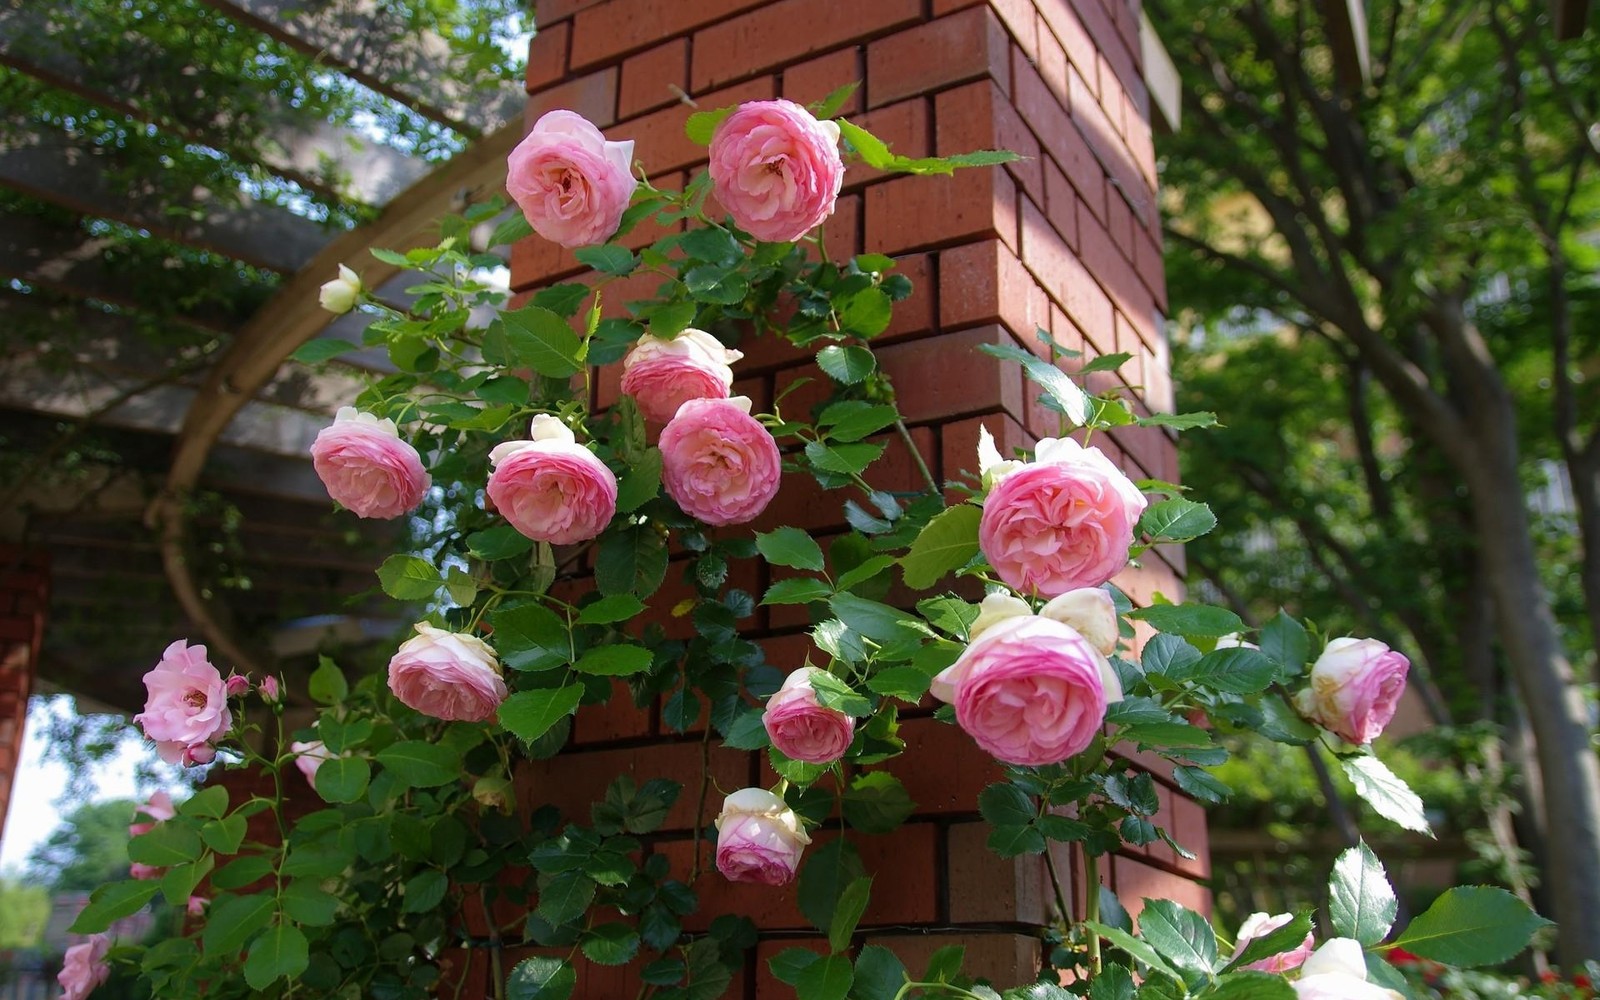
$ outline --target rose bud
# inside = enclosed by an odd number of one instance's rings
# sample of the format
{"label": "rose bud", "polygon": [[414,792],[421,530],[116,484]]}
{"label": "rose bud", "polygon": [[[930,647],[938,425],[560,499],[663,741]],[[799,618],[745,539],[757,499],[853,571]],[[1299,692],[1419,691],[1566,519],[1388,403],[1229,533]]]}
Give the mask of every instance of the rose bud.
{"label": "rose bud", "polygon": [[337,315],[350,312],[360,299],[363,289],[359,276],[350,268],[341,263],[338,267],[339,276],[323,284],[319,292],[319,300],[322,308]]}
{"label": "rose bud", "polygon": [[333,424],[320,431],[311,448],[314,469],[333,499],[360,517],[385,519],[399,516],[417,507],[432,484],[416,449],[400,437],[395,422],[347,407],[339,408]]}
{"label": "rose bud", "polygon": [[728,796],[715,823],[718,833],[715,865],[729,881],[779,885],[790,883],[797,871],[803,847],[811,842],[797,816],[780,797],[762,788],[745,788]]}
{"label": "rose bud", "polygon": [[259,683],[259,693],[263,700],[269,703],[277,703],[280,699],[281,695],[279,683],[275,676],[268,675]]}
{"label": "rose bud", "polygon": [[828,764],[842,757],[849,748],[854,735],[855,719],[840,711],[819,706],[810,678],[825,672],[815,667],[803,667],[789,674],[778,691],[768,700],[762,719],[773,746],[790,759],[816,764]]}
{"label": "rose bud", "polygon": [[1331,640],[1312,668],[1309,687],[1298,694],[1295,703],[1301,714],[1352,743],[1365,745],[1380,735],[1393,716],[1405,687],[1409,666],[1408,658],[1375,639],[1344,637]]}
{"label": "rose bud", "polygon": [[1049,601],[1038,613],[1043,617],[1050,618],[1072,627],[1093,645],[1099,652],[1108,656],[1115,651],[1119,636],[1118,620],[1114,602],[1109,592],[1099,587],[1072,590]]}
{"label": "rose bud", "polygon": [[250,689],[250,683],[245,675],[233,674],[228,677],[225,683],[225,689],[228,697],[238,697],[247,693]]}

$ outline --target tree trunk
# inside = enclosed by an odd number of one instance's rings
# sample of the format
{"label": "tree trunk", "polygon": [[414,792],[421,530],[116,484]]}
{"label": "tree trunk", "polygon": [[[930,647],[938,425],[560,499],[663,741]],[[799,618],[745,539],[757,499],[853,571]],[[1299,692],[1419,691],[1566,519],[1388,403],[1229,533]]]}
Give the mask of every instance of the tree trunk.
{"label": "tree trunk", "polygon": [[[1580,450],[1569,450],[1566,464],[1571,481],[1575,501],[1582,552],[1581,577],[1590,631],[1590,648],[1600,650],[1600,435]],[[1600,654],[1593,657],[1593,680],[1600,683]]]}

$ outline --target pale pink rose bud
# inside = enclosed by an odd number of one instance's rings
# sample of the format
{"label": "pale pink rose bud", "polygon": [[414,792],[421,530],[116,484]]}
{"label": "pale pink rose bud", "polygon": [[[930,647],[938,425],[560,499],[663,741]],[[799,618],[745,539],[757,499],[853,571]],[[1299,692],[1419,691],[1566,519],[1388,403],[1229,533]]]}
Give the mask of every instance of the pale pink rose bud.
{"label": "pale pink rose bud", "polygon": [[226,685],[218,670],[208,661],[205,645],[190,646],[182,639],[167,647],[155,668],[142,678],[148,692],[144,710],[134,718],[148,738],[160,744],[177,744],[182,747],[209,742],[226,734],[233,724],[227,701]]}
{"label": "pale pink rose bud", "polygon": [[186,747],[183,754],[182,763],[186,766],[206,765],[214,761],[216,754],[215,746],[205,743],[196,743]]}
{"label": "pale pink rose bud", "polygon": [[415,448],[400,438],[394,421],[343,406],[337,411],[334,423],[320,431],[311,448],[314,469],[333,499],[362,518],[394,518],[417,507],[432,483]]}
{"label": "pale pink rose bud", "polygon": [[790,883],[798,869],[803,848],[811,842],[797,816],[780,797],[763,788],[745,788],[728,796],[715,823],[718,832],[716,863],[719,870],[729,881],[757,883],[776,886]]}
{"label": "pale pink rose bud", "polygon": [[86,940],[67,949],[64,956],[62,968],[57,978],[64,992],[60,1000],[85,1000],[92,991],[108,979],[110,971],[107,955],[111,946],[110,938],[103,934],[90,935]]}
{"label": "pale pink rose bud", "polygon": [[1393,717],[1406,684],[1410,661],[1378,640],[1343,637],[1331,640],[1312,668],[1309,687],[1296,696],[1296,705],[1301,714],[1352,743],[1365,744],[1379,736]]}
{"label": "pale pink rose bud", "polygon": [[669,422],[683,402],[691,399],[721,399],[729,396],[733,379],[731,364],[743,357],[741,352],[728,349],[708,333],[693,328],[684,330],[671,340],[644,334],[624,359],[621,391],[632,396],[646,419],[658,423]]}
{"label": "pale pink rose bud", "polygon": [[1101,585],[1127,564],[1135,526],[1147,502],[1135,485],[1096,448],[1084,448],[1071,438],[1040,440],[1034,461],[1000,479],[986,499],[979,532],[980,548],[1002,580],[1019,591],[1052,598],[1074,589]]}
{"label": "pale pink rose bud", "polygon": [[838,146],[840,131],[835,122],[817,120],[806,108],[786,100],[746,102],[718,125],[709,147],[709,171],[717,200],[728,210],[739,227],[764,242],[796,241],[832,215],[845,172]]}
{"label": "pale pink rose bud", "polygon": [[440,720],[481,722],[493,720],[497,709],[508,695],[494,651],[488,644],[473,636],[449,632],[420,621],[414,627],[418,634],[401,645],[389,663],[388,683],[391,690],[401,702],[421,713]]}
{"label": "pale pink rose bud", "polygon": [[689,515],[709,525],[743,524],[759,516],[779,490],[782,459],[771,433],[750,415],[751,401],[743,396],[726,399],[698,399],[685,402],[661,433],[658,443],[663,456],[663,483],[669,496]]}
{"label": "pale pink rose bud", "polygon": [[238,697],[247,693],[250,689],[250,684],[247,676],[236,674],[228,676],[225,685],[225,689],[228,697]]}
{"label": "pale pink rose bud", "polygon": [[1335,938],[1326,942],[1305,960],[1300,969],[1300,977],[1291,984],[1299,1000],[1404,1000],[1401,994],[1367,981],[1367,971],[1360,942],[1347,938]]}
{"label": "pale pink rose bud", "polygon": [[994,485],[1007,475],[1025,467],[1026,463],[1013,459],[1006,459],[1000,454],[993,437],[985,425],[979,425],[978,457],[980,477],[985,490],[992,489]]}
{"label": "pale pink rose bud", "polygon": [[1240,633],[1235,632],[1224,635],[1218,638],[1215,643],[1215,649],[1234,648],[1242,648],[1254,650],[1259,650],[1260,646],[1255,643],[1244,640]]}
{"label": "pale pink rose bud", "polygon": [[153,880],[161,878],[165,872],[164,868],[141,863],[131,863],[129,869],[129,877],[138,880]]}
{"label": "pale pink rose bud", "polygon": [[187,901],[186,906],[186,911],[189,916],[194,917],[200,917],[204,914],[210,901],[205,897],[195,895],[191,895]]}
{"label": "pale pink rose bud", "polygon": [[279,702],[281,695],[279,683],[275,676],[268,675],[260,682],[259,693],[263,700],[269,703]]}
{"label": "pale pink rose bud", "polygon": [[767,702],[763,715],[763,723],[774,747],[791,759],[816,764],[831,763],[844,755],[853,740],[855,720],[845,713],[820,706],[811,683],[812,676],[825,672],[815,667],[803,667],[792,672]]}
{"label": "pale pink rose bud", "polygon": [[1099,587],[1072,590],[1049,601],[1039,612],[1041,616],[1053,619],[1074,628],[1100,652],[1108,656],[1115,651],[1119,637],[1118,621],[1114,602],[1109,592]]}
{"label": "pale pink rose bud", "polygon": [[319,302],[323,309],[336,314],[348,313],[358,302],[364,288],[357,273],[342,263],[338,267],[338,277],[322,284],[319,294]]}
{"label": "pale pink rose bud", "polygon": [[617,478],[593,452],[577,443],[572,431],[556,417],[540,415],[533,419],[529,440],[504,442],[489,452],[492,472],[485,492],[497,511],[520,533],[529,538],[554,544],[570,544],[594,538],[604,530],[616,512]]}
{"label": "pale pink rose bud", "polygon": [[[1236,960],[1253,940],[1264,937],[1291,922],[1294,916],[1288,913],[1270,916],[1266,913],[1256,912],[1248,916],[1239,929],[1236,946],[1232,957]],[[1308,932],[1303,942],[1292,949],[1249,964],[1242,968],[1270,973],[1281,974],[1300,967],[1314,949],[1314,936]]]}
{"label": "pale pink rose bud", "polygon": [[309,784],[315,787],[314,780],[316,774],[323,762],[334,758],[321,740],[312,741],[292,741],[288,747],[296,756],[294,762]]}
{"label": "pale pink rose bud", "polygon": [[576,112],[555,109],[542,116],[509,156],[506,189],[537,234],[566,247],[581,247],[604,243],[617,229],[639,181],[631,174],[634,141],[607,141],[599,129]]}
{"label": "pale pink rose bud", "polygon": [[[137,808],[135,821],[129,826],[129,837],[135,837],[150,832],[158,824],[172,818],[177,814],[170,795],[167,791],[161,790],[151,795],[147,802]],[[138,816],[146,817],[144,821],[138,821]]]}
{"label": "pale pink rose bud", "polygon": [[1003,762],[1032,767],[1060,762],[1086,749],[1100,731],[1109,702],[1121,700],[1120,685],[1105,658],[1078,631],[1051,619],[1031,615],[1005,618],[985,630],[980,638],[970,643],[957,661],[934,678],[930,689],[935,697],[955,705],[957,723],[986,751]]}
{"label": "pale pink rose bud", "polygon": [[1010,594],[998,593],[988,593],[979,605],[979,614],[968,629],[968,641],[975,640],[994,625],[1009,618],[1034,615],[1032,609],[1025,601]]}

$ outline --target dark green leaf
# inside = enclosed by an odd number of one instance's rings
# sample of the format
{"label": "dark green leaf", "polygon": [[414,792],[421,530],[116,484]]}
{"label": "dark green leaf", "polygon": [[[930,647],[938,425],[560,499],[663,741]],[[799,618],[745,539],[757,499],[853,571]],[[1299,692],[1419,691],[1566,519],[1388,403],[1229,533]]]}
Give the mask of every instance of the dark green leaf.
{"label": "dark green leaf", "polygon": [[617,509],[619,513],[630,513],[657,496],[661,482],[662,456],[659,449],[652,447],[646,451],[621,479],[618,486]]}
{"label": "dark green leaf", "polygon": [[366,791],[370,778],[370,766],[364,758],[340,757],[322,762],[316,771],[314,783],[319,794],[329,803],[349,803],[357,801]]}
{"label": "dark green leaf", "polygon": [[626,621],[638,615],[645,610],[645,604],[630,594],[619,594],[600,598],[582,608],[576,620],[580,624],[606,624]]}
{"label": "dark green leaf", "polygon": [[830,946],[836,954],[848,948],[856,927],[870,900],[872,878],[862,877],[851,882],[841,895],[828,932]]}
{"label": "dark green leaf", "polygon": [[820,959],[801,970],[795,983],[797,997],[801,1000],[844,1000],[853,982],[853,968],[848,956],[837,954]]}
{"label": "dark green leaf", "polygon": [[770,564],[793,568],[821,572],[824,568],[824,559],[821,549],[809,533],[793,527],[781,527],[772,531],[758,534],[756,538],[756,545],[764,559]]}
{"label": "dark green leaf", "polygon": [[569,871],[554,875],[540,892],[537,911],[540,917],[555,926],[567,923],[582,915],[594,899],[596,884],[591,878],[579,872]]}
{"label": "dark green leaf", "polygon": [[293,979],[305,971],[309,962],[308,943],[303,933],[293,924],[279,921],[269,928],[251,944],[243,969],[244,977],[248,985],[260,992],[280,978]]}
{"label": "dark green leaf", "polygon": [[94,934],[107,930],[112,923],[139,911],[160,891],[160,883],[150,880],[125,880],[103,884],[93,891],[88,905],[81,910],[68,931],[75,934]]}
{"label": "dark green leaf", "polygon": [[895,1000],[908,978],[905,967],[899,958],[888,948],[877,945],[868,945],[862,948],[856,961],[854,980],[851,995],[856,1000]]}
{"label": "dark green leaf", "polygon": [[1459,886],[1447,890],[1424,912],[1412,920],[1393,944],[1425,958],[1462,968],[1497,965],[1514,957],[1526,947],[1534,932],[1550,924],[1511,893],[1498,887],[1480,886]]}
{"label": "dark green leaf", "polygon": [[[565,378],[581,370],[582,342],[566,320],[551,310],[530,304],[518,310],[502,313],[498,325],[492,326],[487,339],[495,343],[495,354],[502,350],[511,362],[506,367],[527,367],[544,376],[552,378]],[[486,343],[486,356],[491,353],[491,347]]]}
{"label": "dark green leaf", "polygon": [[291,359],[306,364],[317,364],[357,349],[359,345],[351,342],[333,338],[319,338],[304,343],[291,354]]}
{"label": "dark green leaf", "polygon": [[1158,631],[1186,636],[1217,637],[1243,631],[1245,623],[1232,611],[1208,605],[1194,604],[1177,605],[1159,605],[1136,609],[1129,613],[1129,617],[1145,621]]}
{"label": "dark green leaf", "polygon": [[576,986],[576,974],[572,966],[563,959],[537,957],[524,960],[515,967],[508,979],[506,992],[507,1000],[569,1000]]}
{"label": "dark green leaf", "polygon": [[814,441],[805,446],[805,455],[812,466],[822,471],[846,475],[858,475],[883,453],[885,445],[864,442],[845,444],[836,444]]}
{"label": "dark green leaf", "polygon": [[583,936],[582,949],[585,956],[597,964],[605,966],[625,965],[637,955],[640,945],[640,934],[627,924],[614,922],[597,926]]}
{"label": "dark green leaf", "polygon": [[900,780],[888,772],[874,771],[856,775],[842,796],[842,811],[845,819],[852,827],[870,834],[882,834],[891,832],[907,819],[916,807]]}
{"label": "dark green leaf", "polygon": [[1172,680],[1186,682],[1214,690],[1243,695],[1256,694],[1265,690],[1274,682],[1276,665],[1259,651],[1244,647],[1224,647],[1205,654],[1198,661],[1181,668],[1169,668],[1166,673]]}
{"label": "dark green leaf", "polygon": [[397,779],[408,787],[434,787],[456,779],[460,773],[460,755],[446,747],[425,741],[415,740],[398,742],[377,753],[377,761]]}
{"label": "dark green leaf", "polygon": [[866,874],[858,853],[853,845],[841,838],[829,842],[811,852],[802,869],[797,890],[798,903],[802,912],[815,927],[825,932],[831,927],[838,902],[849,884]]}
{"label": "dark green leaf", "polygon": [[767,591],[762,600],[762,605],[803,604],[826,599],[834,593],[833,588],[824,581],[810,577],[794,577],[775,581]]}
{"label": "dark green leaf", "polygon": [[850,346],[830,345],[817,353],[817,363],[822,370],[836,381],[851,386],[862,381],[876,369],[876,362],[871,352],[865,348]]}
{"label": "dark green leaf", "polygon": [[560,721],[573,713],[583,698],[585,688],[580,684],[571,684],[557,689],[537,689],[513,693],[498,709],[498,720],[504,728],[525,742],[532,743],[546,734]]}
{"label": "dark green leaf", "polygon": [[491,638],[504,666],[516,670],[541,670],[562,665],[571,660],[571,638],[566,623],[552,611],[540,604],[527,603],[490,612],[487,617],[493,629]]}
{"label": "dark green leaf", "polygon": [[648,670],[654,658],[650,650],[639,646],[618,644],[590,648],[577,662],[574,669],[581,673],[609,676],[625,676]]}
{"label": "dark green leaf", "polygon": [[574,252],[574,256],[579,262],[600,272],[613,275],[625,275],[631,272],[637,264],[637,260],[632,252],[624,247],[612,244],[577,248]]}
{"label": "dark green leaf", "polygon": [[1379,858],[1362,842],[1356,847],[1344,851],[1335,862],[1329,887],[1329,912],[1334,931],[1338,936],[1352,938],[1367,947],[1381,942],[1391,929],[1397,910],[1397,900]]}
{"label": "dark green leaf", "polygon": [[1207,505],[1182,498],[1170,498],[1156,503],[1147,508],[1139,522],[1138,531],[1153,539],[1185,542],[1209,533],[1218,525],[1215,515]]}

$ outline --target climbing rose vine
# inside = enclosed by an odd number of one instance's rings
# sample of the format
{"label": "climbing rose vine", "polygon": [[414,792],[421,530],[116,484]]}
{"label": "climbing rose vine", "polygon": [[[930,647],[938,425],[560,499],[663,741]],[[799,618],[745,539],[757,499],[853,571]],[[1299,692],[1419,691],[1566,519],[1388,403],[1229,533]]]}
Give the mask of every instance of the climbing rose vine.
{"label": "climbing rose vine", "polygon": [[[1184,793],[1206,804],[1229,794],[1208,769],[1227,759],[1225,736],[1246,731],[1332,755],[1384,820],[1426,832],[1422,803],[1371,752],[1405,681],[1406,659],[1371,639],[1324,636],[1284,612],[1256,629],[1225,608],[1163,599],[1137,609],[1109,581],[1157,544],[1182,543],[1213,528],[1212,512],[1171,483],[1132,480],[1093,443],[1122,426],[1205,427],[1209,414],[1138,416],[1119,390],[1090,396],[1082,380],[1121,367],[1127,354],[1083,360],[1051,339],[984,347],[988,364],[1020,365],[1061,427],[1028,451],[1003,455],[986,427],[969,471],[940,483],[922,461],[871,346],[913,287],[886,255],[831,258],[824,235],[850,159],[881,171],[933,174],[995,167],[1010,153],[907,159],[835,112],[851,88],[812,108],[774,100],[689,115],[686,133],[708,147],[709,166],[679,192],[658,188],[633,166],[633,147],[568,111],[546,113],[511,155],[506,186],[520,209],[488,243],[540,237],[571,247],[588,274],[534,290],[514,308],[481,274],[501,259],[478,249],[472,233],[502,211],[492,202],[443,221],[438,245],[373,255],[418,275],[404,312],[372,295],[348,266],[322,290],[325,308],[370,315],[366,341],[393,361],[318,437],[312,456],[332,499],[355,517],[411,517],[408,545],[382,563],[377,581],[417,624],[391,647],[387,670],[346,671],[326,656],[309,678],[225,678],[204,647],[175,641],[145,678],[150,700],[136,721],[167,759],[250,772],[143,808],[129,852],[135,878],[100,887],[74,927],[91,938],[70,952],[61,982],[79,998],[116,970],[135,973],[161,998],[461,996],[471,949],[486,957],[496,1000],[566,1000],[577,989],[577,956],[599,966],[632,963],[648,998],[710,1000],[725,993],[758,931],[737,913],[685,928],[708,878],[795,890],[828,950],[783,949],[770,968],[804,1000],[1131,998],[1395,997],[1404,983],[1382,957],[1390,948],[1460,966],[1509,959],[1543,922],[1501,889],[1460,887],[1394,934],[1395,899],[1378,860],[1364,845],[1342,855],[1332,872],[1329,926],[1315,929],[1309,913],[1255,914],[1231,944],[1198,915],[1167,899],[1144,900],[1139,932],[1097,892],[1075,913],[1051,863],[1052,843],[1076,845],[1092,886],[1102,858],[1126,845],[1189,850],[1158,824],[1158,787],[1126,750],[1159,755]],[[929,970],[910,970],[862,924],[874,886],[855,843],[892,833],[916,808],[895,772],[901,712],[933,696],[939,723],[959,726],[1005,773],[970,805],[992,825],[988,848],[1003,857],[1043,854],[1054,888],[1054,914],[1037,983],[983,983],[963,972],[959,948],[940,951]],[[557,813],[527,763],[560,754],[578,713],[616,698],[659,709],[664,728],[766,756],[774,783],[742,789],[615,775],[584,816]],[[745,352],[771,339],[815,357],[813,405],[734,394]],[[826,491],[850,529],[824,547],[809,532],[761,519],[806,476]],[[740,632],[761,605],[809,616],[809,655],[779,663]],[[157,897],[189,914],[184,933],[141,949],[100,934]],[[886,490],[876,464],[890,446],[907,449],[925,482]],[[688,824],[688,867],[640,839]],[[636,275],[656,283],[653,295],[624,301],[612,283]],[[315,340],[296,355],[315,364],[353,345]],[[737,587],[753,562],[772,570],[762,594]],[[647,219],[667,234],[636,250],[625,239]],[[611,372],[621,395],[603,407],[595,379]]]}

